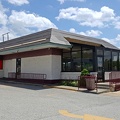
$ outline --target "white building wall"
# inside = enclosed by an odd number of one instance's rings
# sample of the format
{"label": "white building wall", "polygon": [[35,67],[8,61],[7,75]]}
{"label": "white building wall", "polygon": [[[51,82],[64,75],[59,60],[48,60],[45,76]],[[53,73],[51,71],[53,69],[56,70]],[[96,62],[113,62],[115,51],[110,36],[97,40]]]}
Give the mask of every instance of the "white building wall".
{"label": "white building wall", "polygon": [[[60,79],[61,67],[61,56],[59,55],[47,55],[45,56],[41,56],[31,57],[25,58],[21,58],[21,73],[36,73],[47,74],[47,79],[50,80],[56,79]],[[4,68],[3,66],[4,73],[4,77],[8,77],[8,72],[16,72],[16,59],[11,59],[13,60],[4,60],[3,64]],[[2,76],[3,78],[2,72],[0,72],[0,77]]]}
{"label": "white building wall", "polygon": [[[69,79],[73,79],[74,80],[78,79],[78,75],[79,77],[81,73],[79,72],[61,72],[61,79],[65,79],[65,80]],[[105,72],[105,80],[108,80],[109,78],[109,73],[111,72]],[[95,75],[97,78],[97,72],[92,72],[89,74]]]}
{"label": "white building wall", "polygon": [[3,63],[4,77],[8,77],[8,73],[11,72],[16,72],[16,59],[12,59],[10,60],[4,60]]}
{"label": "white building wall", "polygon": [[59,55],[52,55],[52,78],[55,79],[60,79],[61,77],[61,56]]}
{"label": "white building wall", "polygon": [[[66,79],[73,80],[77,80],[78,78],[79,75],[80,77],[81,72],[61,72],[61,79],[65,79],[66,81]],[[97,72],[92,72],[89,74],[97,76]]]}
{"label": "white building wall", "polygon": [[80,72],[61,72],[61,79],[63,79],[68,80],[66,79],[74,80],[78,79],[78,76],[80,76]]}
{"label": "white building wall", "polygon": [[47,79],[52,79],[52,59],[51,55],[48,55],[44,56],[40,56],[34,57],[22,58],[21,61],[21,73],[36,73],[47,74]]}
{"label": "white building wall", "polygon": [[105,80],[109,80],[109,76],[110,72],[105,72]]}
{"label": "white building wall", "polygon": [[21,60],[21,73],[36,73],[47,74],[47,79],[49,80],[60,79],[61,67],[61,56],[59,55],[48,55],[44,56],[39,56],[35,57],[23,58]]}

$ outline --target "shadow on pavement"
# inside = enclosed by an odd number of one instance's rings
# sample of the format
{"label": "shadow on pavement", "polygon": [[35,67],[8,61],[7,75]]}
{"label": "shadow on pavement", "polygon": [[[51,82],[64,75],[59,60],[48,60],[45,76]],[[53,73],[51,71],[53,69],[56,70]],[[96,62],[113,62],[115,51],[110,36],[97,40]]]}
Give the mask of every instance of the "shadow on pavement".
{"label": "shadow on pavement", "polygon": [[34,90],[38,90],[49,89],[44,87],[43,86],[42,84],[38,84],[24,83],[20,82],[8,81],[0,80],[0,85],[10,86],[13,87],[17,87],[27,89]]}

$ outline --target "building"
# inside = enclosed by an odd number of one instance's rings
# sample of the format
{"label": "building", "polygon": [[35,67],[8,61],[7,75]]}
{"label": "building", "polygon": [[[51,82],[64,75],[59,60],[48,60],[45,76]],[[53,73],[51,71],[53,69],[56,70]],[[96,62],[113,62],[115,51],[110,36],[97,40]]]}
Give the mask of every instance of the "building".
{"label": "building", "polygon": [[0,43],[0,77],[3,78],[3,77],[8,78],[16,78],[16,80],[21,79],[20,74],[23,73],[35,73],[46,74],[47,76],[45,81],[48,82],[57,82],[58,80],[65,79],[77,79],[80,74],[81,70],[84,68],[88,69],[92,74],[98,74],[98,78],[102,79],[103,81],[107,79],[109,79],[109,73],[112,71],[120,71],[120,51],[118,48],[111,44],[103,40],[85,36],[71,33],[51,28],[46,30],[25,36],[14,39]]}

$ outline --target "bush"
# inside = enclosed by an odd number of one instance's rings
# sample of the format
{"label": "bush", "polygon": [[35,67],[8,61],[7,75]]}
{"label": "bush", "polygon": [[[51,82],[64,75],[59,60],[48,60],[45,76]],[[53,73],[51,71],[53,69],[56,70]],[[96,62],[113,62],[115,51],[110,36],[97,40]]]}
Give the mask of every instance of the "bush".
{"label": "bush", "polygon": [[90,74],[88,70],[87,69],[83,69],[81,72],[81,76],[85,76]]}
{"label": "bush", "polygon": [[90,75],[89,71],[87,69],[83,69],[81,72],[79,83],[78,82],[79,87],[86,87],[86,82],[84,77],[82,76],[85,76]]}
{"label": "bush", "polygon": [[78,85],[78,81],[76,80],[63,80],[60,84],[60,85],[69,86],[77,87]]}

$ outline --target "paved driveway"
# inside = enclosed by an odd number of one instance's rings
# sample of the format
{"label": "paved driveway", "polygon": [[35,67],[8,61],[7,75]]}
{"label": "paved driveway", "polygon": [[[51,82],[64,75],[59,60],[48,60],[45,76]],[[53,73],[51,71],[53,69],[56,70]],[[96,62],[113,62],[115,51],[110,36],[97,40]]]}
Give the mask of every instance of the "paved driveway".
{"label": "paved driveway", "polygon": [[53,88],[47,89],[42,88],[42,86],[37,86],[17,84],[6,84],[0,83],[0,120],[112,120],[112,119],[116,120],[120,120],[120,105],[119,100],[120,102],[120,96],[113,96],[106,94],[100,94],[102,95],[87,93],[77,92],[66,90],[62,90]]}

